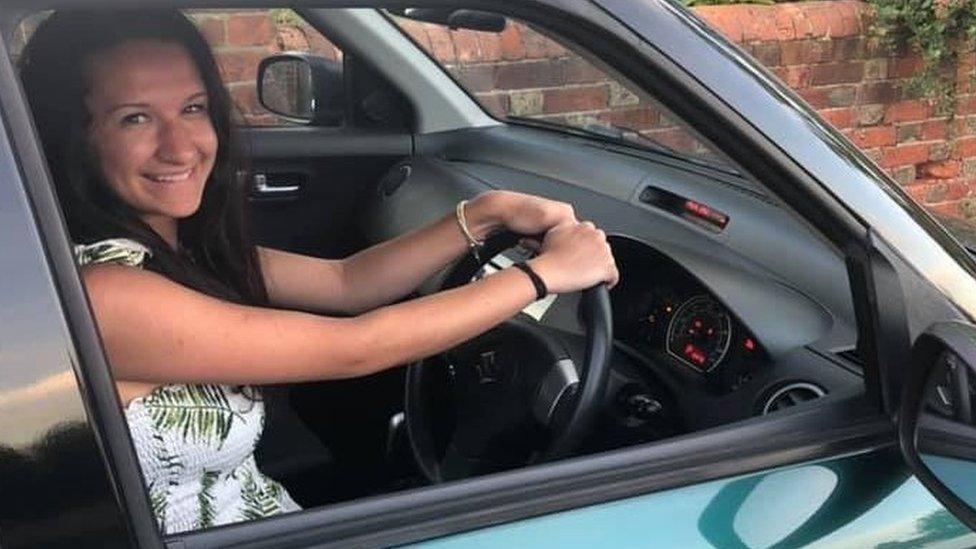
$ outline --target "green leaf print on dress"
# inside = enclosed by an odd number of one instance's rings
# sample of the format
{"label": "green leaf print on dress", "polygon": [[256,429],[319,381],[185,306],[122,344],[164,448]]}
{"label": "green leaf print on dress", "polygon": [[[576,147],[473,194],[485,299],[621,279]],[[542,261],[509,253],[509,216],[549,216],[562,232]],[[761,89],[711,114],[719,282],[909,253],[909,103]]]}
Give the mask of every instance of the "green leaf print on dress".
{"label": "green leaf print on dress", "polygon": [[201,478],[201,490],[198,495],[199,511],[199,516],[197,528],[206,528],[214,525],[217,516],[217,512],[214,499],[213,490],[219,479],[220,475],[219,471],[204,471]]}
{"label": "green leaf print on dress", "polygon": [[206,442],[220,448],[229,435],[234,420],[245,421],[242,415],[232,409],[222,387],[213,385],[166,385],[158,388],[145,397],[144,404],[157,429],[161,431],[178,430],[185,441]]}
{"label": "green leaf print on dress", "polygon": [[282,512],[281,503],[281,486],[274,482],[266,484],[257,480],[250,470],[244,469],[241,476],[241,498],[244,504],[242,511],[243,519],[252,520],[271,516]]}

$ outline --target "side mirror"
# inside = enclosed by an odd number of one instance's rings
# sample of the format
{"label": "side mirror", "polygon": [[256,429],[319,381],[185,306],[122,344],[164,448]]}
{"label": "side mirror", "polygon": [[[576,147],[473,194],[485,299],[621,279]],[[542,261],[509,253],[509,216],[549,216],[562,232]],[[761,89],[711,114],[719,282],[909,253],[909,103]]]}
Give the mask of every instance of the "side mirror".
{"label": "side mirror", "polygon": [[258,69],[258,99],[264,108],[288,120],[299,123],[323,126],[337,126],[342,124],[345,110],[345,96],[342,63],[321,57],[303,53],[284,53],[262,59]]}
{"label": "side mirror", "polygon": [[933,325],[920,336],[913,347],[910,371],[906,375],[899,421],[899,440],[904,458],[918,478],[949,511],[971,528],[976,529],[976,425],[973,405],[976,400],[976,327],[960,322],[945,322]]}

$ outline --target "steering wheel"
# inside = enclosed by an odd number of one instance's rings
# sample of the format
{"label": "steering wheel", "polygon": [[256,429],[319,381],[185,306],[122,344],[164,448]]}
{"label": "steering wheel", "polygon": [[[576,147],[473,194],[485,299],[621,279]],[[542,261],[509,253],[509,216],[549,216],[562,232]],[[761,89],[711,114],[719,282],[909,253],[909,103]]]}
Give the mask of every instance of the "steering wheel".
{"label": "steering wheel", "polygon": [[[570,454],[593,426],[609,375],[612,343],[612,318],[609,294],[604,283],[581,292],[578,299],[582,336],[542,325],[524,313],[446,352],[409,365],[406,378],[405,415],[411,448],[419,468],[429,481],[437,483],[559,458]],[[470,256],[460,261],[444,279],[442,290],[467,284],[488,260],[517,244],[518,236],[508,231],[489,237],[480,255],[484,262]],[[572,356],[582,358],[582,368],[578,368]]]}

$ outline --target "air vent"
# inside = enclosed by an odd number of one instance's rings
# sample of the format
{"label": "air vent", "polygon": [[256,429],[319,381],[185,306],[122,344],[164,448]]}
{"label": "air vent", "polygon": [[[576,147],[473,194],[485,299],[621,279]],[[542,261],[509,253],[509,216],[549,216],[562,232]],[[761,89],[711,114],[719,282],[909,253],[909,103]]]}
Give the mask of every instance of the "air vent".
{"label": "air vent", "polygon": [[765,403],[761,412],[763,415],[795,406],[802,403],[822,397],[827,393],[820,387],[811,383],[803,382],[792,382],[783,386],[772,394]]}

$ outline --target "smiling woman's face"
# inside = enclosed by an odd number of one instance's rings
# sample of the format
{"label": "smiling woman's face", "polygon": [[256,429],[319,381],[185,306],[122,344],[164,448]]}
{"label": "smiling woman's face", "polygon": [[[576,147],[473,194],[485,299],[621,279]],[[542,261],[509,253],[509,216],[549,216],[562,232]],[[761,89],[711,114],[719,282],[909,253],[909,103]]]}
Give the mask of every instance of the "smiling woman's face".
{"label": "smiling woman's face", "polygon": [[206,88],[192,59],[182,46],[175,43],[147,40],[127,42],[95,56],[90,62],[90,93],[86,100],[91,116],[89,143],[106,182],[117,197],[135,209],[142,219],[169,241],[175,236],[175,220],[191,215],[199,208],[205,184],[214,165],[218,142],[209,114]]}

